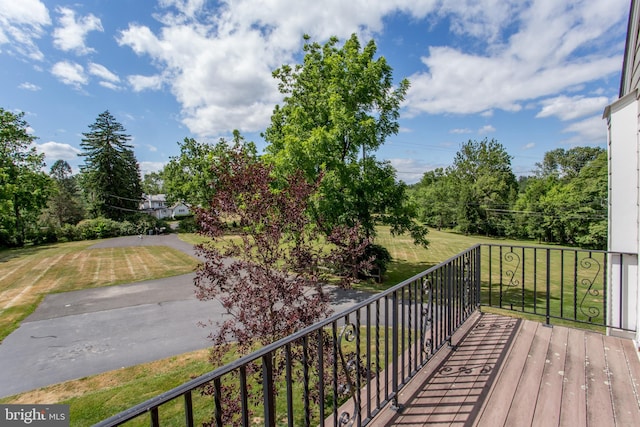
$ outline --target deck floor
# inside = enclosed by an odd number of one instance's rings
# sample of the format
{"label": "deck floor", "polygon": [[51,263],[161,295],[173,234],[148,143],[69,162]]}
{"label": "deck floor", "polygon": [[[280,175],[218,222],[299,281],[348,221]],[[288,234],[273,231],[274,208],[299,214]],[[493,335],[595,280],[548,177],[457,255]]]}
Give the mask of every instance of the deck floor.
{"label": "deck floor", "polygon": [[372,421],[374,426],[546,426],[640,426],[640,360],[632,342],[625,339],[559,326],[547,327],[540,323],[490,314],[483,314],[472,320],[454,339],[454,349],[442,351],[402,390],[399,400],[401,411],[385,410]]}

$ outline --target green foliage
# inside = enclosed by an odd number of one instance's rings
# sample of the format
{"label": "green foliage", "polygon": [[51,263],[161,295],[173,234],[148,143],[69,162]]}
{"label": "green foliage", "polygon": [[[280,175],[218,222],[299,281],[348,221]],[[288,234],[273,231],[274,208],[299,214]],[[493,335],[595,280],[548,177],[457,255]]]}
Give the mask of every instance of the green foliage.
{"label": "green foliage", "polygon": [[377,271],[372,272],[379,274],[380,278],[385,274],[388,268],[389,263],[392,261],[392,257],[388,249],[381,245],[377,244],[371,244],[366,247],[364,252],[363,259],[373,259],[373,265]]}
{"label": "green foliage", "polygon": [[510,165],[511,159],[504,147],[496,141],[485,139],[481,141],[469,141],[463,144],[456,154],[453,165],[445,170],[439,169],[425,173],[421,181],[411,189],[411,197],[418,206],[419,218],[427,224],[438,229],[454,227],[462,233],[505,236],[510,228],[510,224],[499,213],[510,208],[517,194],[518,186]]}
{"label": "green foliage", "polygon": [[164,180],[162,172],[151,172],[145,174],[141,183],[143,192],[146,194],[152,194],[152,195],[165,193],[164,186]]}
{"label": "green foliage", "polygon": [[177,231],[180,233],[194,233],[199,231],[199,228],[196,221],[194,216],[190,216],[192,217],[187,217],[180,220],[178,226]]}
{"label": "green foliage", "polygon": [[151,229],[154,233],[162,229],[166,231],[170,229],[167,223],[152,216],[144,214],[136,214],[123,221],[116,221],[103,217],[83,220],[75,226],[67,224],[62,227],[55,229],[58,238],[68,241],[83,240],[89,240],[122,236],[139,235],[146,235]]}
{"label": "green foliage", "polygon": [[90,240],[104,238],[116,237],[120,235],[120,223],[111,219],[102,217],[84,220],[77,224],[77,226],[79,233],[83,240]]}
{"label": "green foliage", "polygon": [[462,145],[461,149],[457,152],[449,172],[454,182],[458,196],[456,218],[459,230],[465,233],[493,235],[504,235],[503,227],[499,220],[492,212],[509,208],[515,198],[517,189],[517,182],[511,168],[511,157],[503,146],[495,140],[474,141],[470,140]]}
{"label": "green foliage", "polygon": [[64,224],[58,231],[58,236],[60,240],[63,240],[68,242],[73,241],[77,241],[82,240],[82,235],[81,231],[78,226],[69,224]]}
{"label": "green foliage", "polygon": [[87,200],[89,212],[93,218],[102,216],[116,220],[125,219],[133,213],[137,212],[142,192],[139,167],[133,151],[133,146],[129,144],[130,136],[126,134],[124,127],[106,110],[99,115],[95,122],[89,126],[90,132],[84,133],[81,146],[84,151],[78,155],[85,157],[85,163],[81,168],[81,177],[80,182]]}
{"label": "green foliage", "polygon": [[600,249],[606,248],[607,238],[607,155],[604,149],[589,147],[576,147],[568,150],[558,149],[546,153],[534,176],[525,177],[516,182],[510,167],[510,157],[502,145],[486,139],[480,142],[472,141],[467,142],[456,155],[453,165],[445,170],[439,169],[425,173],[421,181],[410,189],[411,197],[418,206],[419,218],[430,226],[441,228],[454,227],[463,233],[535,239],[541,242],[554,243]]}
{"label": "green foliage", "polygon": [[72,171],[70,166],[65,160],[57,160],[50,169],[50,176],[53,180],[54,184],[54,190],[49,199],[47,209],[44,214],[44,221],[57,227],[60,227],[65,224],[76,224],[84,218],[84,211],[83,206],[78,189],[76,177],[72,175]]}
{"label": "green foliage", "polygon": [[542,163],[537,163],[537,175],[541,177],[553,176],[557,178],[568,180],[575,178],[588,163],[594,160],[606,150],[598,147],[582,147],[578,146],[567,150],[560,148],[549,151],[545,155]]}
{"label": "green foliage", "polygon": [[37,221],[52,191],[52,183],[50,179],[42,170],[44,166],[44,155],[37,152],[35,146],[32,145],[36,138],[28,133],[28,123],[23,119],[24,113],[15,114],[0,108],[0,246],[23,246],[30,229],[37,227]]}
{"label": "green foliage", "polygon": [[427,230],[414,222],[416,211],[408,199],[405,185],[396,182],[395,171],[388,162],[378,161],[374,154],[389,136],[398,133],[399,107],[410,85],[406,78],[393,87],[392,70],[383,56],[376,58],[377,49],[374,40],[362,46],[354,34],[339,48],[337,38],[333,37],[324,45],[310,42],[307,36],[303,63],[292,67],[286,64],[273,72],[274,77],[279,80],[279,90],[285,95],[283,105],[275,107],[271,124],[263,135],[269,144],[266,148],[265,161],[274,166],[274,173],[282,180],[296,169],[301,170],[308,182],[314,182],[323,174],[317,201],[312,209],[317,219],[323,217],[325,233],[337,226],[361,225],[369,237],[375,236],[375,221],[391,224],[395,233],[409,232],[420,243],[426,245],[425,237]]}
{"label": "green foliage", "polygon": [[438,168],[434,170],[425,172],[422,179],[410,192],[411,197],[414,203],[417,207],[418,215],[418,219],[431,227],[441,230],[444,228],[454,228],[456,221],[456,209],[454,199],[456,190],[453,186],[453,181],[444,169]]}
{"label": "green foliage", "polygon": [[179,143],[180,149],[180,156],[171,157],[169,162],[164,168],[162,173],[163,187],[166,192],[167,202],[171,204],[182,201],[194,206],[207,206],[213,197],[212,183],[216,179],[211,169],[213,165],[223,160],[228,155],[230,146],[243,146],[252,157],[256,157],[256,148],[252,142],[246,142],[237,130],[233,132],[233,141],[229,142],[222,138],[214,145],[199,142],[192,138],[185,138],[183,142]]}

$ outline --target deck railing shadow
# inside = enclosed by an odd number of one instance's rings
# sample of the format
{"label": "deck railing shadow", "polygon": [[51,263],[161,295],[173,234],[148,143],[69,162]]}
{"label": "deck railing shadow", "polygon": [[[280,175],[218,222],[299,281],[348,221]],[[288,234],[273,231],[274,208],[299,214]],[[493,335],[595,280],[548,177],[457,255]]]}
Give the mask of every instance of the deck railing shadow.
{"label": "deck railing shadow", "polygon": [[401,402],[411,402],[409,407],[400,406],[397,411],[387,411],[376,418],[375,423],[381,425],[423,424],[428,423],[472,426],[483,405],[514,340],[521,321],[515,318],[491,316],[487,317],[479,314],[470,319],[467,326],[453,336],[453,346],[442,350],[407,387],[401,394]]}

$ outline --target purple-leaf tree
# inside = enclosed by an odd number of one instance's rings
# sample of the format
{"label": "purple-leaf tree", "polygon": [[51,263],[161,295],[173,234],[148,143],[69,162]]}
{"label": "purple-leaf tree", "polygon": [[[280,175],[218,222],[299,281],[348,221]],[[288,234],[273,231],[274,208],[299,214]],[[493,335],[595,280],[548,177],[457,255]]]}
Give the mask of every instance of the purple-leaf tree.
{"label": "purple-leaf tree", "polygon": [[[327,240],[316,223],[312,223],[307,211],[309,203],[316,194],[319,182],[309,184],[299,171],[290,175],[284,185],[277,186],[269,168],[240,146],[235,146],[213,165],[213,197],[208,207],[198,210],[197,220],[202,234],[210,238],[211,243],[197,245],[198,252],[205,260],[198,270],[195,281],[197,297],[202,300],[218,299],[226,310],[226,319],[218,324],[210,336],[214,344],[210,358],[214,365],[223,364],[223,356],[233,348],[236,355],[241,355],[291,334],[328,316],[332,312],[323,285],[331,273],[340,286],[346,286],[355,281],[359,273],[370,268],[370,260],[363,260],[363,253],[369,242],[358,227],[335,229]],[[229,397],[222,414],[226,424],[234,424],[238,413],[236,406]],[[233,396],[233,392],[223,385],[222,396]]]}

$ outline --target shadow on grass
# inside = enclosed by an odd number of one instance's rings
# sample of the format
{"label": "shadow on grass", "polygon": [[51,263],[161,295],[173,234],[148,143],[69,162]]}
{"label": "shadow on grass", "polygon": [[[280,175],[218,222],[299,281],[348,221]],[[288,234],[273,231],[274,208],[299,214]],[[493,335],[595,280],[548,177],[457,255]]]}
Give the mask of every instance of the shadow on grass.
{"label": "shadow on grass", "polygon": [[22,257],[27,256],[33,255],[48,249],[54,249],[58,247],[58,243],[51,243],[49,244],[44,244],[36,246],[28,246],[17,248],[10,248],[0,249],[0,263],[8,262],[14,259]]}

